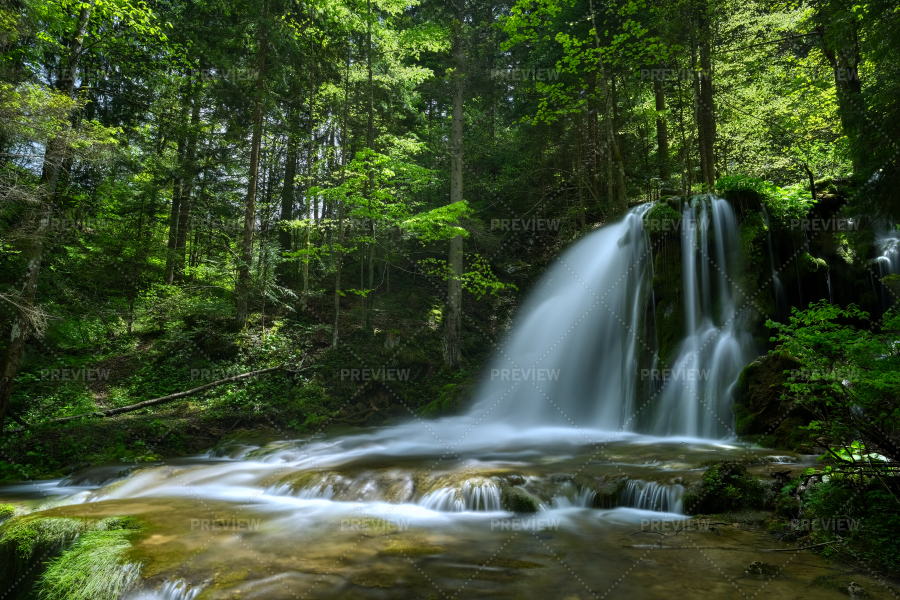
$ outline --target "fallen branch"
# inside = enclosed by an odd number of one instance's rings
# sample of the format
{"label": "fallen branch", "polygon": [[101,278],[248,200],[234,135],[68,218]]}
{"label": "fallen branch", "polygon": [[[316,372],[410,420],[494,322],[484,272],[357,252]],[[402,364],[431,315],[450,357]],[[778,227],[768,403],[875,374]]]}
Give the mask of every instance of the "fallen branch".
{"label": "fallen branch", "polygon": [[[96,417],[100,418],[112,416],[166,403],[183,398],[220,385],[278,370],[283,370],[282,365],[250,372],[215,381],[190,390],[140,402],[135,404],[122,407],[54,419],[39,424],[60,423],[87,417]],[[24,426],[19,428],[7,430],[3,433],[17,433],[28,428]]]}
{"label": "fallen branch", "polygon": [[818,544],[807,546],[795,548],[777,549],[760,549],[760,551],[773,552],[798,551],[807,549],[812,548],[834,544],[837,542],[831,541]]}

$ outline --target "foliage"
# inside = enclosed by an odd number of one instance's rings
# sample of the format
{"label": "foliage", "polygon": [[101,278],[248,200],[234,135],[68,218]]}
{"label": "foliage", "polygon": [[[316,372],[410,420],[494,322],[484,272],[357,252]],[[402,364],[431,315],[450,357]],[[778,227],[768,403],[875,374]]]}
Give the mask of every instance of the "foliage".
{"label": "foliage", "polygon": [[51,561],[37,583],[38,597],[42,600],[61,600],[66,599],[89,600],[116,600],[132,586],[139,576],[140,566],[127,562],[127,552],[131,547],[130,539],[134,528],[126,527],[118,529],[108,528],[82,533],[62,555]]}
{"label": "foliage", "polygon": [[732,193],[752,192],[756,195],[772,219],[783,226],[788,226],[791,220],[805,218],[815,204],[804,184],[797,184],[781,187],[767,181],[741,174],[719,178],[716,183],[716,188],[719,193],[726,196]]}
{"label": "foliage", "polygon": [[739,462],[729,461],[715,461],[707,466],[699,486],[692,487],[685,494],[683,501],[686,514],[708,514],[745,509],[762,508],[765,497],[765,490],[760,481],[748,473],[745,465]]}
{"label": "foliage", "polygon": [[[877,452],[897,459],[896,442],[900,420],[900,356],[897,332],[900,328],[900,315],[895,311],[888,311],[880,321],[873,322],[867,313],[852,304],[845,309],[822,300],[801,311],[794,307],[789,323],[766,322],[775,334],[770,340],[780,345],[781,350],[800,361],[802,368],[788,384],[788,395],[817,417],[809,426],[810,432],[827,440],[830,446],[845,448],[849,453],[829,452],[835,461],[855,463],[854,455]],[[850,448],[860,448],[860,452],[849,452]]]}

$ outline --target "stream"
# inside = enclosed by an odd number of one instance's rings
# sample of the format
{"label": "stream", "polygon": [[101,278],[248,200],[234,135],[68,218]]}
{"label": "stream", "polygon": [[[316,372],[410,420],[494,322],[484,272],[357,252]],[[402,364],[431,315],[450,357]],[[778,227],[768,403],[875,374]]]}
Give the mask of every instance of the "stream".
{"label": "stream", "polygon": [[740,266],[735,216],[728,202],[709,196],[685,205],[681,235],[685,336],[675,350],[675,381],[647,382],[643,376],[659,366],[654,328],[652,244],[641,222],[650,205],[635,208],[624,220],[598,229],[563,254],[526,301],[509,336],[495,355],[467,414],[435,420],[417,419],[387,427],[322,434],[295,439],[236,439],[201,455],[136,466],[127,464],[90,467],[63,480],[0,486],[0,500],[21,503],[44,514],[95,519],[119,515],[135,515],[147,524],[128,556],[141,575],[127,599],[462,598],[756,598],[845,598],[848,582],[857,581],[876,598],[878,584],[857,573],[852,576],[812,552],[793,549],[765,531],[765,513],[735,516],[732,523],[685,515],[684,489],[699,480],[708,460],[739,460],[749,465],[750,472],[770,482],[773,470],[796,474],[815,458],[767,450],[735,441],[729,394],[739,372],[757,353],[743,327],[749,291],[737,289]]}

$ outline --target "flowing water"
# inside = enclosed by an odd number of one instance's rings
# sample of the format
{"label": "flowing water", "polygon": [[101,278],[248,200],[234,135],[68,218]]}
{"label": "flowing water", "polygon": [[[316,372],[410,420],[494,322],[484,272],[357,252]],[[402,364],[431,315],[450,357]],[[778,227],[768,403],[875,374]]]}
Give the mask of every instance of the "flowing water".
{"label": "flowing water", "polygon": [[[587,598],[608,596],[745,598],[761,592],[781,598],[838,598],[843,575],[812,553],[772,552],[785,547],[769,535],[739,522],[714,526],[685,515],[684,491],[701,476],[704,460],[723,459],[747,460],[761,476],[773,468],[801,469],[807,457],[781,456],[732,440],[728,391],[754,350],[741,328],[748,292],[738,288],[737,221],[728,203],[709,197],[686,205],[681,236],[685,333],[674,371],[707,370],[708,376],[669,381],[647,398],[640,372],[657,364],[652,318],[652,245],[641,224],[648,205],[593,233],[564,253],[525,303],[508,340],[496,354],[467,415],[293,440],[246,440],[223,445],[205,455],[146,465],[108,465],[90,468],[64,480],[0,487],[0,497],[46,513],[96,519],[114,515],[136,515],[148,524],[128,558],[142,576],[128,599],[325,598]],[[753,560],[776,564],[779,574],[761,580],[745,572]]]}
{"label": "flowing water", "polygon": [[900,274],[900,233],[893,232],[879,236],[876,240],[876,247],[879,255],[874,261],[878,271],[878,277],[879,283],[875,286],[879,293],[879,297],[883,311],[896,303],[897,299],[886,286],[879,281],[886,276]]}

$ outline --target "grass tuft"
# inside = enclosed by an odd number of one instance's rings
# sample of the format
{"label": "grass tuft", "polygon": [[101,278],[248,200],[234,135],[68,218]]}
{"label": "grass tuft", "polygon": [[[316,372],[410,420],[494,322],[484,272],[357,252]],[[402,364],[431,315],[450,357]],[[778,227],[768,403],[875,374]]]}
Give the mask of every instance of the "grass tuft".
{"label": "grass tuft", "polygon": [[125,554],[131,546],[128,536],[132,533],[127,528],[101,531],[90,531],[79,536],[70,549],[52,561],[37,583],[38,596],[39,600],[116,600],[133,585],[140,572],[140,566],[126,562]]}

